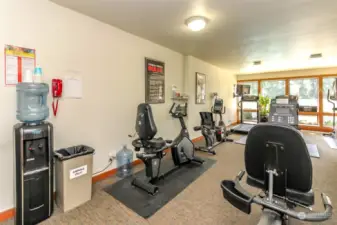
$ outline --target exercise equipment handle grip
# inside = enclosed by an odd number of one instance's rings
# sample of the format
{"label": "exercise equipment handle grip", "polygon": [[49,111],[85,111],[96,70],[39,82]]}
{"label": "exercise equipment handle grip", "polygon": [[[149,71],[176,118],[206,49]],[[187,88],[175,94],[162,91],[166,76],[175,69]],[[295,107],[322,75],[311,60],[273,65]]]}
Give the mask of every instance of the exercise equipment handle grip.
{"label": "exercise equipment handle grip", "polygon": [[168,142],[165,146],[159,149],[154,151],[155,152],[160,152],[172,147],[174,144],[175,143],[170,143],[169,145]]}
{"label": "exercise equipment handle grip", "polygon": [[241,170],[243,171],[240,171],[238,175],[236,176],[236,180],[241,181],[241,180],[245,174],[245,171]]}
{"label": "exercise equipment handle grip", "polygon": [[332,216],[332,212],[333,208],[330,199],[326,194],[322,193],[322,200],[325,208],[325,212],[300,212],[290,209],[286,209],[270,202],[260,198],[261,197],[254,197],[253,202],[262,206],[265,208],[268,208],[284,214],[294,218],[302,221],[317,222],[321,222],[327,220]]}
{"label": "exercise equipment handle grip", "polygon": [[176,104],[177,103],[173,103],[170,109],[169,113],[172,114],[174,113],[172,111],[173,109]]}

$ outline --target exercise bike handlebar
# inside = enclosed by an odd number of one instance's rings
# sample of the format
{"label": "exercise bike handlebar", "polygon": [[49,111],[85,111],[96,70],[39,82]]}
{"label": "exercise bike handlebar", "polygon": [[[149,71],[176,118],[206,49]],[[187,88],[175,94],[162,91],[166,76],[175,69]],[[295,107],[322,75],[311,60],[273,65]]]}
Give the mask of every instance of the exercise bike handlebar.
{"label": "exercise bike handlebar", "polygon": [[262,206],[282,213],[296,219],[304,221],[317,222],[321,222],[326,220],[330,218],[332,214],[332,207],[330,199],[326,194],[322,193],[322,200],[325,208],[325,212],[298,212],[294,210],[286,208],[283,208],[279,206],[257,196],[253,198],[253,202]]}
{"label": "exercise bike handlebar", "polygon": [[[284,214],[296,219],[304,221],[319,222],[325,221],[331,217],[333,208],[332,205],[330,198],[324,193],[322,193],[321,196],[322,200],[325,210],[324,212],[299,212],[288,208],[284,208],[258,196],[254,196],[252,200],[252,202],[253,202],[264,207],[264,208],[268,208]],[[244,190],[240,184],[240,182],[243,177],[245,173],[245,171],[240,171],[238,175],[236,176],[235,181],[235,186],[237,190]]]}
{"label": "exercise bike handlebar", "polygon": [[178,112],[173,112],[174,106],[175,108],[176,103],[173,103],[169,111],[169,115],[170,114],[174,117],[178,117],[182,116],[183,117],[187,116],[187,109],[188,105],[186,102],[184,108],[185,108],[184,113]]}
{"label": "exercise bike handlebar", "polygon": [[173,111],[172,111],[174,107],[176,104],[177,103],[173,103],[169,111],[170,114],[173,114]]}
{"label": "exercise bike handlebar", "polygon": [[154,151],[155,152],[160,152],[165,150],[173,146],[174,145],[173,141],[172,143],[165,143],[167,144],[163,147]]}

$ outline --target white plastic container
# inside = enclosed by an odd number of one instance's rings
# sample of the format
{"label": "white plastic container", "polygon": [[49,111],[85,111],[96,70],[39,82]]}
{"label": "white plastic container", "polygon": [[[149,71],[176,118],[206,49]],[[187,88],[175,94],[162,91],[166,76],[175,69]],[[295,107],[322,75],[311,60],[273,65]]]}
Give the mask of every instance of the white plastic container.
{"label": "white plastic container", "polygon": [[33,74],[31,70],[26,70],[23,78],[23,82],[26,83],[32,83],[33,81]]}

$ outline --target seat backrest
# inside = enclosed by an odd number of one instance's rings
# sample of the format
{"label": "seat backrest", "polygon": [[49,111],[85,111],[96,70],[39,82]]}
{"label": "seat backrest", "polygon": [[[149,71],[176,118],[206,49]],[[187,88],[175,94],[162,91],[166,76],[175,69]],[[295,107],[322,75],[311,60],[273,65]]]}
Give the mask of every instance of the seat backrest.
{"label": "seat backrest", "polygon": [[201,125],[204,126],[208,126],[213,127],[214,125],[213,115],[212,112],[199,112],[201,119]]}
{"label": "seat backrest", "polygon": [[[260,123],[253,127],[250,131],[247,138],[245,149],[245,165],[248,176],[247,182],[263,189],[268,189],[268,176],[265,171],[268,169],[275,169],[285,176],[283,176],[274,178],[274,189],[276,185],[279,187],[283,185],[283,189],[290,189],[302,192],[307,192],[311,190],[312,184],[312,164],[306,144],[300,132],[294,128],[288,125],[268,123]],[[274,190],[274,194],[285,195],[285,190]]]}
{"label": "seat backrest", "polygon": [[136,120],[135,129],[140,139],[145,141],[150,140],[156,135],[157,131],[156,125],[153,118],[152,110],[150,105],[145,103],[142,103],[138,105],[137,111],[137,115]]}

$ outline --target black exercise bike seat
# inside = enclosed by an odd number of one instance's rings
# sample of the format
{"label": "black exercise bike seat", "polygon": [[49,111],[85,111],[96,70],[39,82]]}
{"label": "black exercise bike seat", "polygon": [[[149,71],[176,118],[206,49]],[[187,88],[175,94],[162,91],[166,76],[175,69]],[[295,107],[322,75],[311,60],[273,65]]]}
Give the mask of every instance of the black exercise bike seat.
{"label": "black exercise bike seat", "polygon": [[147,141],[151,148],[159,149],[165,146],[167,142],[163,139],[161,137],[159,138],[154,138],[150,140]]}

